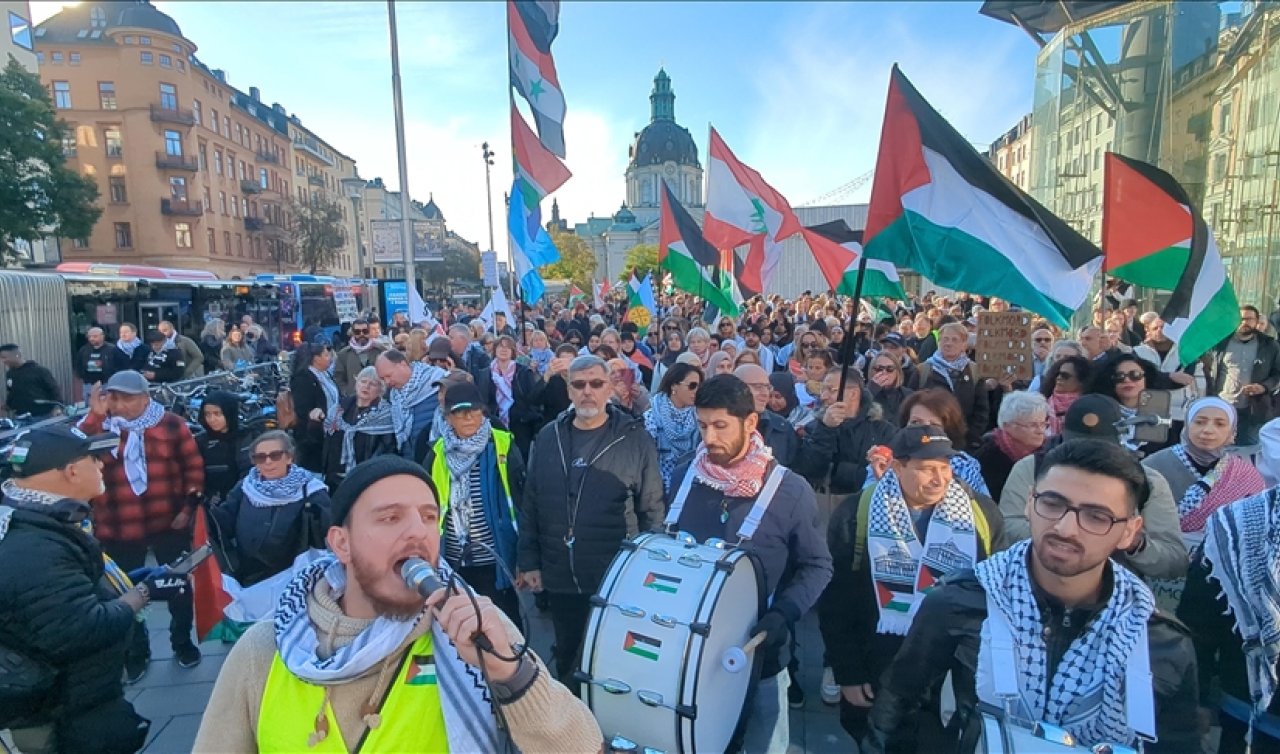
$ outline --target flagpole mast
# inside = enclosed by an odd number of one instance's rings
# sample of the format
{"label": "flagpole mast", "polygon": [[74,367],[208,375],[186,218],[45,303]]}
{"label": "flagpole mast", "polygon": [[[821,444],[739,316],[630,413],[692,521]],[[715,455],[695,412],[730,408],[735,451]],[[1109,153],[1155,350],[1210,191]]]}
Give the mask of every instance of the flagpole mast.
{"label": "flagpole mast", "polygon": [[[856,338],[847,330],[846,335],[842,344],[841,373],[837,397],[837,401],[843,401],[849,372],[855,355],[854,342]],[[853,296],[854,304],[854,311],[849,330],[856,329],[857,318],[860,310],[863,285],[867,264],[867,256],[864,249],[860,255]]]}
{"label": "flagpole mast", "polygon": [[395,0],[387,0],[389,28],[395,127],[397,147],[399,181],[401,196],[401,211],[400,230],[402,249],[402,260],[405,270],[406,286],[416,287],[415,257],[413,245],[413,230],[409,189],[401,79],[398,51],[398,40],[395,9]]}
{"label": "flagpole mast", "polygon": [[[1104,196],[1102,226],[1102,238],[1104,243],[1109,236],[1110,212],[1107,211],[1106,192],[1111,183],[1111,160],[1109,155],[1104,155]],[[1104,247],[1099,271],[1100,275],[1098,301],[1101,308],[1105,311],[1106,265],[1107,257],[1106,250]],[[1088,324],[1092,324],[1092,312],[1090,312]]]}

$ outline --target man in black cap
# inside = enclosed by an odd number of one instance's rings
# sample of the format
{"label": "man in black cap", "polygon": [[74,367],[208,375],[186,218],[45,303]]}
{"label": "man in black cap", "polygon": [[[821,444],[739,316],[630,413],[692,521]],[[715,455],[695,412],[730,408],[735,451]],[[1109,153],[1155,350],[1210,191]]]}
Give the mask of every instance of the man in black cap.
{"label": "man in black cap", "polygon": [[[195,752],[302,751],[323,744],[324,750],[499,752],[515,749],[533,752],[598,752],[603,737],[587,706],[554,680],[534,652],[521,648],[525,639],[489,598],[438,590],[426,598],[405,580],[403,568],[412,557],[440,568],[442,582],[450,577],[440,549],[441,508],[429,474],[420,464],[387,454],[354,466],[332,497],[333,524],[326,535],[332,555],[300,569],[281,597],[274,622],[259,622],[247,631],[228,656],[216,683],[193,747]],[[507,725],[497,725],[495,707]]]}
{"label": "man in black cap", "polygon": [[[187,364],[181,351],[170,345],[163,333],[157,330],[149,330],[145,337],[148,350],[141,359],[138,369],[148,381],[158,383],[176,382],[182,380]],[[135,361],[139,360],[135,353]]]}
{"label": "man in black cap", "polygon": [[[956,453],[948,436],[940,427],[909,426],[896,432],[890,444],[894,459],[877,484],[848,499],[834,513],[827,534],[836,574],[819,604],[820,626],[836,683],[841,687],[841,724],[857,741],[867,733],[867,717],[878,692],[881,675],[900,647],[924,598],[943,577],[969,569],[992,553],[1002,530],[1002,517],[995,503],[954,477],[949,460]],[[905,736],[900,751],[940,751],[942,736],[936,708],[909,724],[915,733]]]}
{"label": "man in black cap", "polygon": [[[1127,453],[1120,444],[1120,431],[1116,426],[1122,419],[1119,403],[1108,396],[1090,394],[1078,398],[1064,417],[1062,434],[1031,455],[1015,463],[1002,491],[999,503],[1005,522],[1003,539],[999,543],[1000,550],[1031,536],[1031,521],[1026,512],[1037,471],[1047,454],[1060,443],[1072,439],[1095,439],[1114,444],[1118,453]],[[1129,549],[1116,555],[1122,564],[1147,579],[1175,579],[1184,577],[1188,566],[1188,554],[1182,534],[1176,505],[1168,481],[1157,471],[1143,464],[1151,492],[1141,506],[1143,526]]]}
{"label": "man in black cap", "polygon": [[0,485],[0,615],[0,653],[12,653],[48,664],[57,675],[49,691],[18,700],[5,693],[0,710],[0,727],[11,728],[16,746],[23,752],[71,751],[135,752],[144,744],[148,726],[124,697],[122,679],[128,635],[136,629],[136,615],[147,602],[147,592],[133,588],[119,568],[105,559],[99,545],[87,530],[91,499],[103,491],[102,463],[95,454],[115,449],[120,440],[112,434],[90,437],[66,425],[31,430],[18,437],[6,458],[14,476]]}

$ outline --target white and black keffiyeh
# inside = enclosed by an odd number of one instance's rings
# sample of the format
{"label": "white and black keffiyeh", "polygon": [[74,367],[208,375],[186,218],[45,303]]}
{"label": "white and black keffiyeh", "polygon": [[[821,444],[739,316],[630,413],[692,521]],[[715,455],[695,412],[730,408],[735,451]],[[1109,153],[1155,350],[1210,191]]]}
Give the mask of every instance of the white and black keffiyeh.
{"label": "white and black keffiyeh", "polygon": [[1264,712],[1269,706],[1277,686],[1276,664],[1280,656],[1280,573],[1280,488],[1273,488],[1220,508],[1211,515],[1206,525],[1203,553],[1211,568],[1210,575],[1222,588],[1237,630],[1243,641],[1251,699],[1255,713]]}
{"label": "white and black keffiyeh", "polygon": [[443,436],[444,444],[444,458],[450,474],[449,516],[453,519],[453,532],[464,544],[471,531],[471,518],[473,511],[471,483],[471,470],[487,446],[492,434],[492,425],[486,417],[477,432],[466,438],[459,438],[451,425],[446,425]]}
{"label": "white and black keffiyeh", "polygon": [[953,480],[930,516],[924,542],[920,541],[896,474],[890,468],[877,484],[868,507],[867,552],[879,607],[878,633],[906,635],[923,598],[940,578],[951,573],[972,568],[977,559],[978,541],[971,500],[960,485]]}
{"label": "white and black keffiyeh", "polygon": [[[379,616],[349,644],[336,648],[332,655],[324,659],[318,657],[319,637],[307,609],[308,599],[323,577],[337,601],[346,589],[347,578],[345,567],[331,555],[304,567],[284,589],[275,612],[274,625],[278,652],[287,669],[302,681],[323,686],[341,685],[376,670],[388,657],[407,642],[421,621],[428,616],[426,609],[409,619],[401,620]],[[497,728],[487,684],[478,670],[463,662],[452,641],[436,622],[431,627],[441,704],[450,751],[506,751],[508,743],[506,734]],[[446,579],[450,570],[442,558],[437,569]]]}
{"label": "white and black keffiyeh", "polygon": [[120,417],[110,417],[103,424],[104,430],[120,435],[127,431],[128,435],[123,444],[112,451],[112,455],[123,460],[127,479],[134,494],[140,496],[146,492],[149,482],[143,434],[146,430],[158,425],[163,418],[165,411],[162,405],[152,399],[141,416],[133,420],[126,420]]}
{"label": "white and black keffiyeh", "polygon": [[[1130,725],[1126,701],[1125,680],[1131,652],[1148,650],[1146,646],[1138,647],[1138,640],[1146,636],[1146,625],[1156,606],[1151,590],[1136,576],[1120,565],[1110,564],[1115,581],[1106,605],[1064,654],[1052,679],[1048,679],[1048,658],[1041,613],[1033,592],[1027,560],[1031,541],[1024,540],[976,565],[975,572],[987,595],[989,608],[997,609],[1012,631],[1020,695],[1017,716],[1031,722],[1043,721],[1067,730],[1086,747],[1101,743],[1132,744],[1138,734]],[[984,622],[977,681],[980,697],[984,687],[990,688],[993,663],[989,638],[991,616]],[[983,699],[998,706],[1003,700]]]}
{"label": "white and black keffiyeh", "polygon": [[389,402],[385,400],[379,400],[371,406],[364,408],[357,408],[357,415],[354,423],[348,422],[339,404],[330,411],[326,424],[326,428],[332,428],[332,432],[343,432],[340,460],[340,466],[347,473],[356,465],[355,440],[357,433],[377,436],[396,434]]}
{"label": "white and black keffiyeh", "polygon": [[433,395],[438,391],[437,381],[444,377],[443,369],[418,362],[411,364],[412,372],[411,377],[403,387],[389,390],[389,398],[393,423],[398,443],[402,446],[409,441],[413,426],[413,415],[412,408]]}
{"label": "white and black keffiyeh", "polygon": [[260,508],[281,506],[301,502],[318,490],[325,489],[324,483],[311,472],[299,466],[291,465],[287,473],[281,478],[268,480],[262,478],[258,468],[252,468],[241,484],[242,493],[252,506]]}

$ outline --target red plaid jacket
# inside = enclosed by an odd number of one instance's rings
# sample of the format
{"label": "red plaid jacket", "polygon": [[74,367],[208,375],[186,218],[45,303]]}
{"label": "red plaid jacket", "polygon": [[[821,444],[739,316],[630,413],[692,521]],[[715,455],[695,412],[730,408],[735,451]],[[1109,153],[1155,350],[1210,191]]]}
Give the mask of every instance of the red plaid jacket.
{"label": "red plaid jacket", "polygon": [[[145,540],[148,535],[169,530],[175,516],[188,508],[188,501],[204,489],[204,468],[201,454],[194,438],[183,420],[175,414],[166,412],[160,423],[143,434],[149,485],[141,497],[135,495],[128,481],[122,459],[105,454],[103,473],[106,492],[92,501],[95,538],[105,542],[133,542]],[[103,419],[90,414],[80,426],[88,434],[102,432]],[[121,453],[128,435],[127,431],[121,438]]]}

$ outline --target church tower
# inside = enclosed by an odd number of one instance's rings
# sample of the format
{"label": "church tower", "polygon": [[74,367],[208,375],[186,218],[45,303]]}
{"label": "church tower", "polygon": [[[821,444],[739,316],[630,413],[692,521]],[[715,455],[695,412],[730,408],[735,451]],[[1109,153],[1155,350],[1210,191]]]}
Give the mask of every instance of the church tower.
{"label": "church tower", "polygon": [[670,76],[661,68],[654,79],[650,96],[651,122],[641,131],[635,134],[635,140],[630,150],[626,179],[627,186],[626,205],[641,226],[646,225],[659,217],[662,180],[668,183],[677,199],[687,208],[703,206],[703,171],[698,159],[697,146],[689,131],[675,121],[675,97]]}

